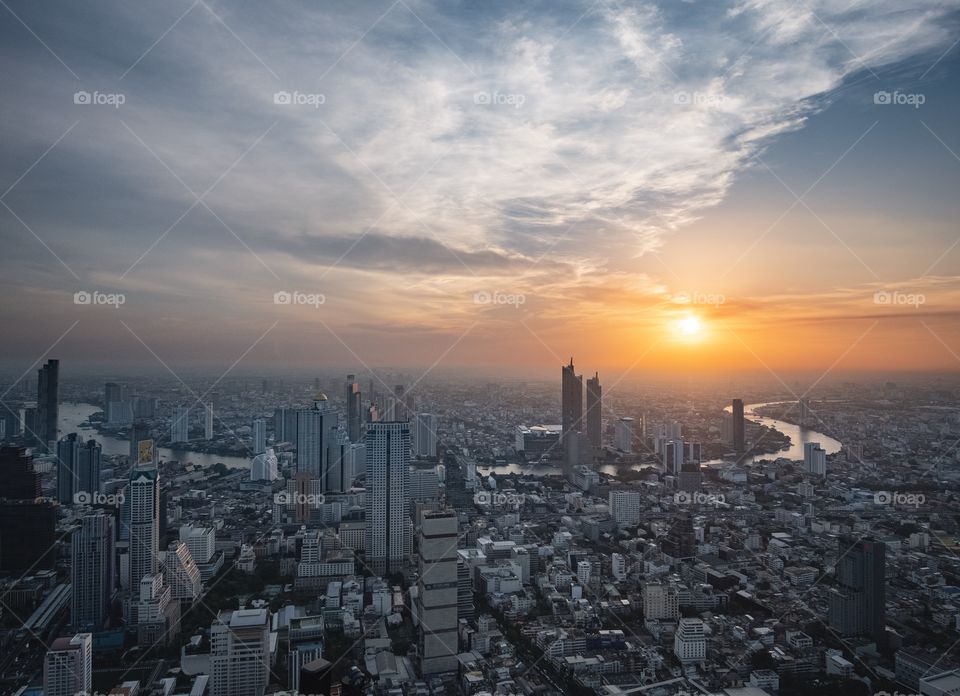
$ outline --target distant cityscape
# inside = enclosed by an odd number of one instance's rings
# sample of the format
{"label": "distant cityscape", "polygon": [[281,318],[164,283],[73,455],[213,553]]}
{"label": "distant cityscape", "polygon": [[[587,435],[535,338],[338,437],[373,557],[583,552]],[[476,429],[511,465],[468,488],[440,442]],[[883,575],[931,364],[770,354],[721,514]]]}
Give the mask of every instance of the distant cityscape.
{"label": "distant cityscape", "polygon": [[440,694],[524,693],[643,694],[714,693],[950,693],[944,686],[960,681],[960,667],[947,651],[960,632],[960,557],[956,556],[959,418],[956,384],[826,383],[799,399],[773,386],[732,397],[704,388],[622,388],[606,399],[599,373],[584,382],[571,359],[553,385],[423,381],[410,388],[403,374],[231,379],[193,384],[170,380],[101,381],[71,377],[67,363],[48,359],[32,380],[9,385],[0,424],[0,560],[3,631],[0,682],[7,694],[388,694],[397,689]]}

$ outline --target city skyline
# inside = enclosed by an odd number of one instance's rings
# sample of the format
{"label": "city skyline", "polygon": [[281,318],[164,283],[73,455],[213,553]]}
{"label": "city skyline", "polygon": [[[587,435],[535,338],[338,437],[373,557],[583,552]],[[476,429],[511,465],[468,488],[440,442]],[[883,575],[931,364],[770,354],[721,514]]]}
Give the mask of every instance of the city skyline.
{"label": "city skyline", "polygon": [[850,11],[824,0],[811,4],[737,2],[716,6],[560,2],[491,7],[453,7],[427,1],[308,7],[292,5],[266,18],[260,10],[203,4],[135,9],[107,1],[53,10],[12,2],[1,30],[8,106],[2,159],[3,315],[10,336],[3,362],[15,370],[56,345],[78,366],[225,368],[242,356],[243,367],[309,366],[318,350],[331,365],[504,369],[493,347],[510,352],[509,370],[530,369],[572,352],[603,371],[632,367],[687,372],[790,370],[956,371],[960,350],[956,188],[960,178],[956,83],[960,65],[954,41],[959,9],[955,2],[871,3]]}

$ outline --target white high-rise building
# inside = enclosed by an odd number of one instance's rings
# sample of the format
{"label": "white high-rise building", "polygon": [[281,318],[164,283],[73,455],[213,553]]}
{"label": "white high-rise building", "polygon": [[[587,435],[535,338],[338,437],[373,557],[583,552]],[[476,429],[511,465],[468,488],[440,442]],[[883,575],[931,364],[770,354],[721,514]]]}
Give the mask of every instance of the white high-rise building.
{"label": "white high-rise building", "polygon": [[706,656],[706,640],[705,627],[703,621],[697,618],[680,618],[675,635],[674,646],[674,654],[682,664],[693,664],[704,663]]}
{"label": "white high-rise building", "polygon": [[[147,575],[155,575],[158,569],[157,554],[159,543],[160,490],[158,469],[152,467],[131,469],[130,480],[127,488],[129,499],[129,562],[130,566],[129,585],[133,592],[137,594],[141,579]],[[136,617],[131,615],[132,622],[136,623]],[[131,606],[137,606],[134,597]]]}
{"label": "white high-rise building", "polygon": [[421,520],[418,546],[419,556],[419,568],[417,609],[420,668],[421,675],[457,671],[458,635],[458,576],[457,563],[458,521],[456,513],[450,510],[433,512],[425,512]]}
{"label": "white high-rise building", "polygon": [[414,451],[417,456],[424,457],[436,457],[438,441],[437,431],[439,427],[439,419],[435,414],[427,413],[421,413],[416,415],[416,430],[414,438]]}
{"label": "white high-rise building", "polygon": [[629,454],[633,452],[634,426],[634,419],[630,417],[622,417],[617,420],[615,427],[615,447],[620,451]]}
{"label": "white high-rise building", "polygon": [[619,527],[633,526],[639,523],[640,517],[641,494],[637,491],[612,490],[609,494],[608,498],[610,514],[616,522]]}
{"label": "white high-rise building", "polygon": [[270,678],[270,623],[269,612],[265,609],[250,609],[246,610],[221,611],[211,626],[210,633],[211,650],[210,659],[210,696],[263,696]]}
{"label": "white high-rise building", "polygon": [[116,590],[115,531],[113,518],[105,513],[85,515],[71,537],[71,584],[72,588],[71,625],[78,629],[101,630],[109,616],[111,603]]}
{"label": "white high-rise building", "polygon": [[644,616],[646,620],[676,620],[680,617],[679,600],[679,592],[676,586],[659,583],[645,583],[643,590]]}
{"label": "white high-rise building", "polygon": [[255,455],[252,460],[250,478],[251,481],[274,481],[279,477],[278,470],[278,460],[272,448],[268,448],[265,452]]}
{"label": "white high-rise building", "polygon": [[592,572],[592,563],[587,560],[582,560],[577,563],[577,577],[581,585],[589,585]]}
{"label": "white high-rise building", "polygon": [[384,574],[398,571],[407,560],[409,550],[412,545],[411,533],[412,529],[409,519],[410,455],[409,422],[378,422],[371,424],[366,437],[366,508],[367,534],[366,545],[367,561],[374,573]]}
{"label": "white high-rise building", "polygon": [[204,412],[204,439],[208,441],[213,439],[214,433],[214,420],[213,405],[209,403],[205,405]]}
{"label": "white high-rise building", "polygon": [[806,442],[804,445],[804,467],[807,472],[817,476],[826,476],[826,451],[822,448],[818,442]]}
{"label": "white high-rise building", "polygon": [[186,544],[179,541],[172,541],[169,546],[164,559],[164,579],[166,583],[170,587],[173,599],[194,601],[200,596],[202,589],[201,577],[200,572]]}
{"label": "white high-rise building", "polygon": [[173,443],[189,441],[189,408],[184,406],[176,406],[171,425],[171,434],[170,439]]}
{"label": "white high-rise building", "polygon": [[625,579],[627,575],[626,559],[624,555],[619,553],[611,553],[611,573],[616,580],[621,581]]}
{"label": "white high-rise building", "polygon": [[54,640],[44,658],[43,683],[43,696],[73,696],[92,693],[92,633],[79,633],[71,637],[62,637]]}
{"label": "white high-rise building", "polygon": [[266,450],[266,419],[259,418],[252,421],[252,432],[253,450],[255,455],[263,454]]}
{"label": "white high-rise building", "polygon": [[202,564],[208,563],[214,554],[215,550],[215,531],[211,528],[185,525],[180,527],[179,532],[179,540],[186,544],[191,556],[197,564]]}

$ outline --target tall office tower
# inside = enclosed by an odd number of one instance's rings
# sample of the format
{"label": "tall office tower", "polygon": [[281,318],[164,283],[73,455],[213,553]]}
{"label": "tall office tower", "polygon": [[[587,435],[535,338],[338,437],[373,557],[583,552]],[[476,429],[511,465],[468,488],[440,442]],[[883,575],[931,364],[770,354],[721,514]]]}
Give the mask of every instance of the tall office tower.
{"label": "tall office tower", "polygon": [[362,420],[361,415],[362,408],[360,387],[353,374],[347,376],[347,381],[345,389],[345,400],[346,422],[347,432],[351,442],[355,443],[360,441]]}
{"label": "tall office tower", "polygon": [[101,460],[102,448],[96,440],[91,439],[79,446],[76,471],[77,492],[84,492],[87,496],[87,500],[92,499],[94,493],[100,493]]}
{"label": "tall office tower", "polygon": [[563,447],[567,447],[567,441],[571,432],[583,430],[583,384],[582,375],[576,375],[572,357],[569,364],[562,367],[562,388],[561,419],[562,428],[561,443]]}
{"label": "tall office tower", "polygon": [[602,389],[597,372],[594,376],[586,381],[586,426],[587,440],[592,448],[599,449],[602,445]]}
{"label": "tall office tower", "polygon": [[423,457],[436,457],[438,441],[437,431],[439,427],[439,419],[435,414],[427,413],[421,413],[416,415],[416,433],[414,438],[414,451],[416,455]]}
{"label": "tall office tower", "polygon": [[44,452],[50,452],[58,439],[59,403],[59,360],[49,359],[46,364],[38,370],[38,386],[36,415],[34,432],[35,436],[39,441],[39,445]]}
{"label": "tall office tower", "polygon": [[264,453],[266,450],[266,420],[257,418],[252,421],[252,435],[254,456]]}
{"label": "tall office tower", "polygon": [[459,619],[463,619],[472,620],[475,615],[475,609],[473,595],[472,571],[470,566],[466,559],[458,554],[457,566],[458,584],[458,615]]}
{"label": "tall office tower", "polygon": [[76,433],[71,433],[58,441],[56,448],[57,459],[56,463],[57,501],[63,505],[70,505],[74,503],[74,495],[80,491],[78,470],[80,442]]}
{"label": "tall office tower", "polygon": [[685,454],[684,461],[694,463],[700,464],[702,457],[702,445],[698,442],[690,442],[685,444]]}
{"label": "tall office tower", "polygon": [[868,537],[860,539],[843,535],[839,540],[840,558],[836,566],[836,587],[831,591],[829,605],[829,624],[841,635],[867,635],[877,641],[878,648],[883,646],[885,631],[885,544]]}
{"label": "tall office tower", "polygon": [[321,479],[325,477],[328,460],[328,448],[332,435],[331,430],[336,429],[338,422],[338,414],[332,410],[325,394],[316,393],[312,409],[297,410],[297,473],[306,473],[317,479]]}
{"label": "tall office tower", "polygon": [[706,635],[703,621],[698,618],[681,618],[678,623],[674,644],[674,654],[682,664],[696,664],[703,663],[706,658]]}
{"label": "tall office tower", "polygon": [[202,584],[200,571],[187,545],[180,541],[172,541],[168,547],[164,559],[163,566],[164,582],[171,588],[172,598],[191,603],[199,597],[202,591]]}
{"label": "tall office tower", "polygon": [[6,498],[12,500],[34,500],[42,495],[41,479],[40,475],[34,468],[32,455],[23,447],[3,447],[0,451],[0,498]]}
{"label": "tall office tower", "polygon": [[678,477],[677,486],[678,490],[692,493],[700,491],[702,486],[702,475],[699,463],[694,461],[687,461],[682,464]]}
{"label": "tall office tower", "polygon": [[806,442],[804,445],[804,467],[806,471],[814,475],[823,477],[826,476],[826,451],[822,448],[818,442]]}
{"label": "tall office tower", "polygon": [[176,443],[189,441],[189,408],[178,404],[175,409],[171,425],[171,442]]}
{"label": "tall office tower", "polygon": [[592,573],[592,564],[589,560],[578,561],[576,572],[578,581],[580,585],[589,586]]}
{"label": "tall office tower", "polygon": [[630,417],[622,417],[617,420],[615,428],[615,447],[620,451],[630,455],[633,451],[634,427],[635,420]]}
{"label": "tall office tower", "polygon": [[672,440],[662,441],[660,447],[662,455],[662,461],[666,473],[672,475],[677,475],[681,470],[682,464],[684,460],[684,444],[682,439],[677,440]]}
{"label": "tall office tower", "polygon": [[419,621],[418,640],[419,669],[421,676],[453,671],[457,670],[458,638],[458,581],[457,562],[458,520],[455,512],[450,510],[431,512],[424,512],[421,519],[419,539],[419,569],[417,607],[417,616]]}
{"label": "tall office tower", "polygon": [[71,624],[75,629],[95,632],[101,630],[109,618],[111,605],[116,588],[115,545],[115,532],[113,516],[100,512],[81,517],[79,528],[73,532],[71,543],[71,583],[72,587]]}
{"label": "tall office tower", "polygon": [[397,572],[407,560],[405,551],[410,547],[408,516],[410,475],[410,443],[409,424],[405,422],[380,422],[372,424],[366,435],[366,546],[367,560],[374,573],[381,574]]}
{"label": "tall office tower", "polygon": [[116,414],[114,411],[124,399],[124,390],[121,384],[110,382],[106,382],[104,390],[104,415],[107,423],[113,423],[116,419]]}
{"label": "tall office tower", "polygon": [[356,443],[350,445],[348,453],[348,462],[349,480],[350,482],[359,477],[365,475],[366,469],[366,443]]}
{"label": "tall office tower", "polygon": [[805,398],[801,398],[798,400],[799,420],[801,426],[811,419],[811,413],[809,405],[809,400]]}
{"label": "tall office tower", "polygon": [[267,609],[246,609],[244,610],[221,611],[211,626],[210,633],[211,650],[210,655],[210,696],[264,696],[270,675],[270,618]]}
{"label": "tall office tower", "polygon": [[733,429],[733,444],[734,450],[738,453],[744,452],[745,446],[745,436],[744,405],[742,399],[733,399],[732,403]]}
{"label": "tall office tower", "polygon": [[[147,575],[156,575],[158,566],[157,555],[159,545],[160,509],[160,488],[158,469],[150,468],[132,468],[127,489],[130,503],[129,512],[129,585],[136,592],[142,578]],[[133,622],[137,621],[136,617],[131,617]]]}
{"label": "tall office tower", "polygon": [[350,487],[352,480],[350,469],[350,441],[346,431],[338,428],[331,431],[326,455],[327,465],[322,478],[321,490],[325,493],[343,493]]}
{"label": "tall office tower", "polygon": [[45,500],[0,500],[0,573],[10,574],[18,577],[30,573],[53,569],[57,558],[56,531],[58,512],[58,504]]}
{"label": "tall office tower", "polygon": [[92,680],[92,635],[88,633],[79,633],[71,637],[61,637],[54,640],[44,658],[43,683],[43,696],[73,696],[93,693]]}
{"label": "tall office tower", "polygon": [[275,408],[273,417],[274,437],[275,443],[287,442],[296,444],[296,426],[297,412],[295,409],[285,408]]}
{"label": "tall office tower", "polygon": [[407,409],[407,399],[404,385],[395,385],[394,390],[393,399],[391,403],[393,410],[392,416],[388,412],[388,419],[395,421],[409,421],[410,415]]}
{"label": "tall office tower", "polygon": [[637,491],[615,490],[609,492],[609,509],[611,517],[616,521],[618,527],[623,527],[634,526],[638,524],[640,519],[640,512],[641,494]]}
{"label": "tall office tower", "polygon": [[214,433],[214,419],[213,404],[209,403],[204,405],[204,439],[208,441],[213,439]]}
{"label": "tall office tower", "polygon": [[213,528],[196,526],[185,525],[180,527],[179,532],[179,541],[185,543],[194,561],[199,564],[208,564],[215,553],[215,532]]}

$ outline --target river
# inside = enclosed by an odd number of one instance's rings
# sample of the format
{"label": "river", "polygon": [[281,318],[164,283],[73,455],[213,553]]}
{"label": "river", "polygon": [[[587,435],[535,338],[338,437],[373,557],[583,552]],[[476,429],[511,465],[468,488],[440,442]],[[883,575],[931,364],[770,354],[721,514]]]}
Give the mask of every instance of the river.
{"label": "river", "polygon": [[[103,455],[127,455],[129,451],[129,441],[102,434],[93,429],[87,430],[79,428],[81,423],[89,419],[91,415],[101,410],[99,407],[85,403],[60,403],[59,408],[59,426],[60,436],[75,432],[85,440],[93,439],[100,443]],[[249,468],[250,460],[244,457],[228,456],[185,450],[177,450],[166,448],[158,448],[158,456],[161,460],[168,461],[178,460],[182,462],[189,462],[202,467],[209,467],[219,462],[230,468]]]}

